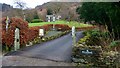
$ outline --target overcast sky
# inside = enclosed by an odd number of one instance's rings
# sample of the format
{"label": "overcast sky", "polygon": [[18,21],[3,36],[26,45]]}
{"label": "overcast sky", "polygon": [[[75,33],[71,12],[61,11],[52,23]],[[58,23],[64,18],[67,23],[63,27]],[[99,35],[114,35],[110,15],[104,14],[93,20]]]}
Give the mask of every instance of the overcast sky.
{"label": "overcast sky", "polygon": [[[19,0],[25,2],[28,8],[33,8],[37,6],[38,5],[43,5],[41,4],[51,1],[49,0]],[[12,5],[14,7],[15,7],[14,2],[16,0],[0,0],[0,3],[4,3]]]}
{"label": "overcast sky", "polygon": [[[42,5],[44,3],[51,1],[56,1],[60,2],[58,1],[63,2],[79,2],[83,1],[88,2],[90,1],[91,3],[91,0],[19,0],[25,2],[27,7],[29,8],[33,8],[37,6],[38,5]],[[14,2],[16,0],[0,0],[0,3],[4,3],[12,5],[14,7],[15,7]],[[116,1],[116,2],[120,1],[120,0],[102,0],[104,2],[104,1],[111,2]],[[99,1],[97,2],[102,1],[100,0],[93,0],[93,2],[96,1],[94,2]]]}

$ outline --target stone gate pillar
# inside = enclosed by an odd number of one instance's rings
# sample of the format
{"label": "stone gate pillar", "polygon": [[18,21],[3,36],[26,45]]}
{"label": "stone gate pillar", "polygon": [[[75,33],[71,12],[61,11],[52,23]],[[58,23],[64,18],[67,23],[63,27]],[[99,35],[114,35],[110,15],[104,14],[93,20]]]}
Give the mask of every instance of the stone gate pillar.
{"label": "stone gate pillar", "polygon": [[20,34],[19,29],[20,28],[16,28],[15,31],[15,35],[14,40],[15,38],[14,43],[14,50],[17,51],[20,47],[20,36],[19,32]]}
{"label": "stone gate pillar", "polygon": [[76,37],[75,26],[73,26],[72,29],[72,33],[73,45],[76,45]]}

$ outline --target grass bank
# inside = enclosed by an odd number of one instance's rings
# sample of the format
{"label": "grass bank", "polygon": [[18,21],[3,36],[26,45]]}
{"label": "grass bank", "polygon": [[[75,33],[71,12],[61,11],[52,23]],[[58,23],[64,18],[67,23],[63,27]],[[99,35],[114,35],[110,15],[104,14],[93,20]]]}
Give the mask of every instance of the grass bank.
{"label": "grass bank", "polygon": [[70,27],[74,26],[77,27],[83,27],[92,26],[92,25],[81,23],[74,21],[69,22],[67,21],[59,20],[61,21],[50,22],[46,22],[34,23],[29,23],[29,27],[36,26],[42,26],[48,24],[66,24]]}

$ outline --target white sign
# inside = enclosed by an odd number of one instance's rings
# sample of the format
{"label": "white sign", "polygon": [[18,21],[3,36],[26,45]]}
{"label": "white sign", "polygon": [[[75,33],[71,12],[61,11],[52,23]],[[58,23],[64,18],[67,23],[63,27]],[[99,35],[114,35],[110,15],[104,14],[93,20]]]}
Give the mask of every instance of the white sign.
{"label": "white sign", "polygon": [[44,36],[44,29],[39,29],[39,36]]}
{"label": "white sign", "polygon": [[83,54],[87,54],[88,55],[89,54],[93,54],[93,52],[88,50],[82,51]]}

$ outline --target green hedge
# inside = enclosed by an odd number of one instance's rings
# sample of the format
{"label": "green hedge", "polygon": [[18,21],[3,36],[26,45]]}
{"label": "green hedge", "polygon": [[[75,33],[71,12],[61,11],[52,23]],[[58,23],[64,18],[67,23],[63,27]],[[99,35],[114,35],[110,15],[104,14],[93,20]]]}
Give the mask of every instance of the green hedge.
{"label": "green hedge", "polygon": [[34,19],[30,22],[32,23],[36,23],[43,22],[43,20],[39,19]]}

